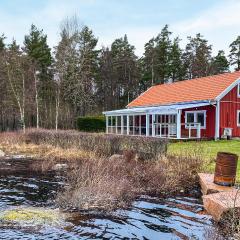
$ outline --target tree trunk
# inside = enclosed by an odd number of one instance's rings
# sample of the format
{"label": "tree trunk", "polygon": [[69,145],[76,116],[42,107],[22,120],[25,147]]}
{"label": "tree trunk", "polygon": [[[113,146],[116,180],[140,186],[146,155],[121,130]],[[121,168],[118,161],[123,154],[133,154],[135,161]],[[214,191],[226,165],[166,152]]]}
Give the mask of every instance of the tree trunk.
{"label": "tree trunk", "polygon": [[35,93],[36,109],[36,127],[38,130],[39,126],[39,103],[38,94],[37,79],[36,73],[34,71],[33,75],[34,73],[34,77]]}

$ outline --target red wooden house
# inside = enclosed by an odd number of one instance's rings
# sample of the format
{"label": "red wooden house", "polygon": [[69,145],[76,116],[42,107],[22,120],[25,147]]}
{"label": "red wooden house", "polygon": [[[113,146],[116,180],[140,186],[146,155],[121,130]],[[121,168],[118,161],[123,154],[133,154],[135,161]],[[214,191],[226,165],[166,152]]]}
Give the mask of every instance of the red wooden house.
{"label": "red wooden house", "polygon": [[227,73],[206,77],[166,84],[153,86],[146,91],[134,100],[124,109],[104,112],[106,119],[106,129],[107,133],[115,134],[142,135],[156,137],[164,137],[181,139],[198,138],[213,138],[217,139],[229,136],[236,137],[240,137],[240,70],[232,73]]}

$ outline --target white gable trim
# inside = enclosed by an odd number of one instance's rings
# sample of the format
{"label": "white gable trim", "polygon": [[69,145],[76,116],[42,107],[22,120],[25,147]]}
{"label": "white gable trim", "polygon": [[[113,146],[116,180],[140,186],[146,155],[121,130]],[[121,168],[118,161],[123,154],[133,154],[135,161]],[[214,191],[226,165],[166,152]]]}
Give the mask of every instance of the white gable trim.
{"label": "white gable trim", "polygon": [[240,97],[240,83],[238,83],[237,96],[239,99]]}
{"label": "white gable trim", "polygon": [[225,95],[226,97],[226,93],[227,95],[232,89],[240,84],[240,78],[239,78],[229,86],[220,94],[216,97],[216,101],[217,101],[221,100]]}

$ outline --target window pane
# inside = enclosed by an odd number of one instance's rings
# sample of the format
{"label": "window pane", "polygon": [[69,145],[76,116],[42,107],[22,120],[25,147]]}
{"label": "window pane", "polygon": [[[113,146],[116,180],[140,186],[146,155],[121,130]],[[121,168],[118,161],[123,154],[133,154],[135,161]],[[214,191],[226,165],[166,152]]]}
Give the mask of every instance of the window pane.
{"label": "window pane", "polygon": [[123,125],[126,126],[127,126],[127,116],[123,116]]}
{"label": "window pane", "polygon": [[204,113],[197,113],[197,122],[201,124],[202,128],[204,125]]}
{"label": "window pane", "polygon": [[238,125],[240,125],[240,110],[238,113]]}
{"label": "window pane", "polygon": [[194,113],[187,113],[187,123],[194,123]]}

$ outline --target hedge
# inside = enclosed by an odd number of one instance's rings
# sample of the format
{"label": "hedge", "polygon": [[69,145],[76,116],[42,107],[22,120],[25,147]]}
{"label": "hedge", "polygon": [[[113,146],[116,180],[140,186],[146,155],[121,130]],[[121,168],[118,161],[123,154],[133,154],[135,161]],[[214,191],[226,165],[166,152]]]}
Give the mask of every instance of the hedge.
{"label": "hedge", "polygon": [[122,154],[122,152],[130,150],[137,153],[141,159],[156,159],[160,156],[166,154],[168,141],[165,139],[156,138],[139,136],[140,137],[134,136],[118,135],[99,133],[90,133],[82,132],[71,130],[58,130],[57,132],[52,130],[36,129],[32,129],[26,131],[26,138],[31,142],[37,144],[46,144],[61,147],[67,149],[73,147],[85,151],[91,151],[95,153],[100,156],[110,156],[114,154]]}
{"label": "hedge", "polygon": [[105,117],[103,116],[88,116],[86,117],[78,117],[77,120],[77,129],[81,131],[90,132],[104,132],[106,128],[106,124]]}

